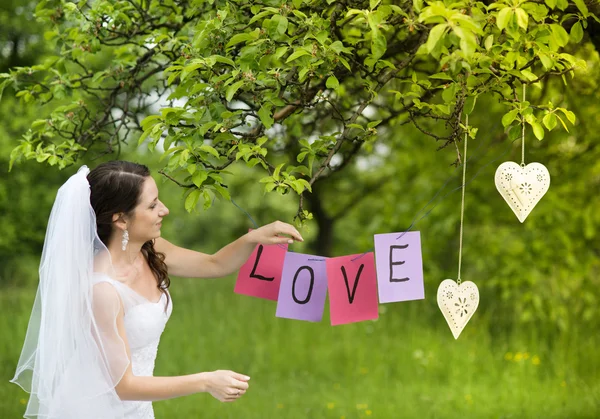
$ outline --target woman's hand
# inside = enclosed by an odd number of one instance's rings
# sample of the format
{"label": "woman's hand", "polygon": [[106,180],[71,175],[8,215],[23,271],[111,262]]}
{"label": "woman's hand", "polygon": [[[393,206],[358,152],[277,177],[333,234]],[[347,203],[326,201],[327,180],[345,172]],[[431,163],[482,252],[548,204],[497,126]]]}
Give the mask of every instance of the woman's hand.
{"label": "woman's hand", "polygon": [[[292,225],[278,221],[273,222],[273,223],[263,226],[248,233],[248,237],[253,243],[258,244],[270,245],[271,244],[284,244],[286,243],[291,244],[294,240],[299,241],[303,241],[302,237],[298,231]],[[285,236],[292,236],[288,237]]]}
{"label": "woman's hand", "polygon": [[206,391],[212,395],[213,397],[222,402],[233,402],[243,395],[249,387],[248,381],[250,377],[231,371],[225,370],[219,370],[211,372],[203,373],[206,377]]}

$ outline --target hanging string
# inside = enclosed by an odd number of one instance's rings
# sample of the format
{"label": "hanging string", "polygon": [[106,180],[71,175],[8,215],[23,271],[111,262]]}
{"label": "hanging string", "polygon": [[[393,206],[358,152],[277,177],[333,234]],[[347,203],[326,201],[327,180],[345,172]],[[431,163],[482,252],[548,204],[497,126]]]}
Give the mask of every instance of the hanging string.
{"label": "hanging string", "polygon": [[[525,168],[525,119],[522,114],[522,138],[521,136],[522,142],[522,157],[521,166]],[[522,103],[525,102],[526,98],[526,85],[524,82],[522,85]]]}
{"label": "hanging string", "polygon": [[466,177],[467,155],[468,133],[468,115],[466,115],[465,120],[465,135],[464,142],[463,165],[462,187],[461,208],[460,226],[459,239],[459,248],[458,267],[458,271],[457,284],[460,285],[461,283],[461,275],[462,255],[463,233],[464,212],[465,202],[465,191]]}
{"label": "hanging string", "polygon": [[[232,198],[231,200],[232,204],[245,213],[245,214],[250,220],[253,224],[254,225],[254,229],[258,229],[259,227],[257,224],[247,211],[242,208],[237,204],[235,202]],[[287,251],[287,246],[283,244],[279,243],[278,242],[277,246],[283,249],[286,249]]]}
{"label": "hanging string", "polygon": [[244,209],[237,205],[233,199],[231,199],[232,204],[245,213],[245,214],[250,220],[253,224],[255,229],[257,229],[259,228],[257,224],[247,211],[244,210]]}

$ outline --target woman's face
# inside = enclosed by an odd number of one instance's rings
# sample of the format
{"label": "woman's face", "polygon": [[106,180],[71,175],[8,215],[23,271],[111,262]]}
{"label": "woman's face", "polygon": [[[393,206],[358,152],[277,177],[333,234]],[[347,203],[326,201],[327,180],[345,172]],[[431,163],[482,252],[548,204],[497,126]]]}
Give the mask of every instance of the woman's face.
{"label": "woman's face", "polygon": [[142,186],[142,190],[138,203],[133,212],[132,220],[128,228],[130,240],[145,242],[161,236],[161,224],[163,217],[169,214],[169,210],[158,198],[158,189],[153,177],[146,177]]}

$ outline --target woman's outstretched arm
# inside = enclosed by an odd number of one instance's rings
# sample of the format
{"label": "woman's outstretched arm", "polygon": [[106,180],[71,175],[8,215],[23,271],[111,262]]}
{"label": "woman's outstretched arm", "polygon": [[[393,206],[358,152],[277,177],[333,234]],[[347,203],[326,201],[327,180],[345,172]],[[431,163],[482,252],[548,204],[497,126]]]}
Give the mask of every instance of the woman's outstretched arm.
{"label": "woman's outstretched arm", "polygon": [[118,292],[111,283],[104,282],[94,285],[93,307],[98,343],[108,363],[107,367],[112,374],[115,385],[115,391],[121,400],[140,401],[154,401],[174,398],[201,392],[207,392],[220,401],[227,402],[234,401],[244,394],[248,388],[249,377],[232,371],[222,370],[178,376],[162,377],[134,375],[131,363],[131,354],[124,323],[124,311],[122,302]]}
{"label": "woman's outstretched arm", "polygon": [[292,225],[277,221],[250,232],[224,247],[214,254],[210,255],[179,247],[162,238],[155,239],[155,249],[165,254],[165,260],[170,274],[177,276],[201,278],[216,278],[226,276],[235,272],[246,262],[257,244],[282,244],[297,241],[303,241],[302,236]]}

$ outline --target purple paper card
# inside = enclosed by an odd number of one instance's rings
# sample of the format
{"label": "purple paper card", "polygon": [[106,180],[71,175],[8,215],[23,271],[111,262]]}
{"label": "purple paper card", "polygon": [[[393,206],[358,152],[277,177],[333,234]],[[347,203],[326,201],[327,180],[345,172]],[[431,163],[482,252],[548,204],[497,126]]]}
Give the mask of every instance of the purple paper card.
{"label": "purple paper card", "polygon": [[326,258],[291,252],[288,251],[285,256],[276,312],[277,317],[317,322],[321,321],[324,309],[327,291],[327,283]]}
{"label": "purple paper card", "polygon": [[378,234],[374,236],[379,302],[384,303],[424,299],[424,287],[420,232],[414,232]]}

